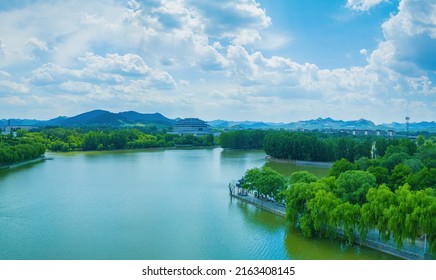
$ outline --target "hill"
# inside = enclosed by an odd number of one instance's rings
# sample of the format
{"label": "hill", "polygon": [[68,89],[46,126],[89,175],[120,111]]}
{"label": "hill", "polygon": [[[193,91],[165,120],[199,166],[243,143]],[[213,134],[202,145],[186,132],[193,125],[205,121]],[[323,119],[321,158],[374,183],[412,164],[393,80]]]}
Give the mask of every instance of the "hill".
{"label": "hill", "polygon": [[[178,120],[168,118],[158,112],[154,113],[139,113],[134,111],[130,111],[115,113],[103,110],[94,110],[71,117],[62,116],[46,121],[31,119],[11,119],[11,125],[16,126],[37,126],[41,127],[50,126],[81,127],[117,127],[151,125],[156,125],[162,127],[170,127]],[[362,130],[366,129],[375,130],[379,129],[384,130],[406,131],[406,124],[394,122],[393,123],[377,125],[371,121],[364,119],[346,121],[329,118],[319,118],[287,123],[276,123],[248,121],[241,121],[215,120],[207,122],[211,127],[220,130],[259,129],[277,129],[300,130],[318,130],[331,129],[335,130],[348,129],[358,129]],[[436,121],[427,122],[409,123],[409,130],[412,132],[424,131],[436,133]],[[0,119],[0,127],[4,127],[8,125],[8,119]]]}

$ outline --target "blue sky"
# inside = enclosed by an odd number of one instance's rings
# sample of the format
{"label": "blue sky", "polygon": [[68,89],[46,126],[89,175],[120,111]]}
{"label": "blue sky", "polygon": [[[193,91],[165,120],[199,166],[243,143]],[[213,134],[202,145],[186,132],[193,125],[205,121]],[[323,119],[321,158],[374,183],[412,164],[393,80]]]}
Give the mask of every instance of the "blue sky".
{"label": "blue sky", "polygon": [[436,2],[429,0],[232,0],[228,1],[160,0],[118,0],[100,1],[88,0],[66,1],[49,0],[21,1],[0,2],[0,118],[26,118],[49,119],[60,115],[71,116],[93,109],[103,109],[115,112],[131,110],[146,113],[160,112],[169,117],[199,117],[206,120],[220,119],[286,122],[323,117],[348,120],[364,118],[379,123],[404,120],[405,115],[410,115],[412,121],[436,121]]}

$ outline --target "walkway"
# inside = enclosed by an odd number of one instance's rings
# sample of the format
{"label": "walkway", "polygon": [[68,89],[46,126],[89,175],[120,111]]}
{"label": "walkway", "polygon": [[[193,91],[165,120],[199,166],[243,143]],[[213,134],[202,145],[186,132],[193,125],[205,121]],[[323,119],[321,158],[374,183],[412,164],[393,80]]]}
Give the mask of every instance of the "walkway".
{"label": "walkway", "polygon": [[[396,245],[392,239],[385,242],[381,242],[378,230],[370,230],[365,241],[359,243],[359,237],[358,233],[356,234],[355,243],[363,245],[404,259],[415,260],[432,259],[432,256],[428,252],[424,240],[420,239],[416,240],[415,244],[413,244],[409,241],[404,241],[402,249],[398,250]],[[234,188],[230,196],[240,200],[281,216],[286,217],[286,207],[284,206],[268,200],[258,198],[251,194],[240,195]],[[338,230],[338,234],[342,236],[341,230]]]}
{"label": "walkway", "polygon": [[231,196],[240,200],[256,206],[263,209],[268,211],[279,215],[285,217],[286,213],[286,209],[285,206],[280,205],[274,202],[273,202],[266,200],[257,198],[252,195],[253,194],[241,195],[232,193],[232,195]]}

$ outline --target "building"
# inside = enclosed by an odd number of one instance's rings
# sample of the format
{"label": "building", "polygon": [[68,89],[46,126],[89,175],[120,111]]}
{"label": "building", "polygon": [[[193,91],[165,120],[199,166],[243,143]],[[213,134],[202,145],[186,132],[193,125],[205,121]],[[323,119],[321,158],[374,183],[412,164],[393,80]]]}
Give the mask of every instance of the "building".
{"label": "building", "polygon": [[389,130],[377,129],[376,130],[372,129],[355,129],[349,128],[341,129],[337,129],[327,128],[329,129],[324,129],[323,132],[327,134],[337,134],[335,133],[347,134],[355,136],[376,136],[391,137],[395,137],[397,133],[393,130]]}
{"label": "building", "polygon": [[187,134],[192,134],[196,136],[206,135],[209,134],[213,134],[213,131],[211,130],[209,125],[204,122],[204,121],[197,118],[184,118],[186,119],[181,119],[177,121],[176,122],[173,126],[173,133],[182,135]]}

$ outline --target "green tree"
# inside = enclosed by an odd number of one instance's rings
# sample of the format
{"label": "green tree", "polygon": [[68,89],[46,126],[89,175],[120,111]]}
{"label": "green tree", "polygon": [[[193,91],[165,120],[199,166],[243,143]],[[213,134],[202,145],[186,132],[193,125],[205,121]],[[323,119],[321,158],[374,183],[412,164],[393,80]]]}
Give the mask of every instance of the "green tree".
{"label": "green tree", "polygon": [[393,190],[397,189],[400,186],[404,185],[406,182],[408,177],[411,173],[411,169],[406,165],[401,163],[397,165],[396,165],[391,174],[389,178],[389,187]]}
{"label": "green tree", "polygon": [[309,183],[318,181],[318,178],[313,174],[307,171],[299,171],[292,173],[289,179],[290,186],[291,185],[301,182],[305,183]]}
{"label": "green tree", "polygon": [[257,190],[258,194],[266,197],[273,198],[280,201],[284,197],[283,192],[286,188],[286,181],[284,177],[280,174],[272,169],[267,167],[262,167],[261,169],[255,168],[248,170],[245,175],[244,178],[243,188],[250,190]]}
{"label": "green tree", "polygon": [[349,202],[353,204],[362,204],[366,202],[366,195],[369,189],[376,186],[376,179],[374,175],[366,171],[354,170],[350,170],[343,173],[337,178],[336,183],[336,188],[334,192],[338,197],[343,199],[345,202]]}
{"label": "green tree", "polygon": [[404,152],[398,152],[387,155],[383,158],[382,165],[382,166],[386,167],[389,171],[392,171],[396,165],[397,165],[404,162],[405,161],[411,157],[406,153]]}
{"label": "green tree", "polygon": [[[314,197],[307,202],[307,212],[302,215],[310,215],[310,220],[312,221],[313,227],[313,231],[322,236],[330,236],[334,235],[336,231],[336,227],[332,226],[334,218],[334,212],[335,208],[342,203],[342,200],[336,197],[332,192],[328,192],[322,189],[317,191]],[[312,229],[302,229],[303,231],[310,232]]]}
{"label": "green tree", "polygon": [[330,220],[331,226],[343,229],[344,234],[347,238],[349,243],[352,243],[354,240],[356,231],[359,229],[361,219],[360,210],[360,205],[354,204],[348,202],[338,204],[332,212]]}
{"label": "green tree", "polygon": [[407,179],[407,183],[410,185],[412,190],[422,190],[428,188],[432,188],[436,190],[436,168],[429,168],[425,167],[422,169],[417,173],[415,174],[410,174]]}
{"label": "green tree", "polygon": [[375,176],[376,180],[376,184],[379,185],[383,184],[387,184],[389,179],[389,173],[387,168],[386,167],[378,166],[371,166],[366,170]]}
{"label": "green tree", "polygon": [[362,218],[359,227],[360,234],[362,239],[365,240],[369,229],[375,228],[379,230],[382,240],[389,240],[391,233],[388,227],[389,216],[387,212],[389,208],[395,201],[395,194],[384,184],[376,188],[370,188],[367,193],[366,197],[367,201],[361,208],[361,216]]}
{"label": "green tree", "polygon": [[330,176],[339,177],[340,174],[350,170],[356,170],[357,168],[355,164],[351,162],[344,158],[341,159],[333,163],[332,167],[329,173]]}

